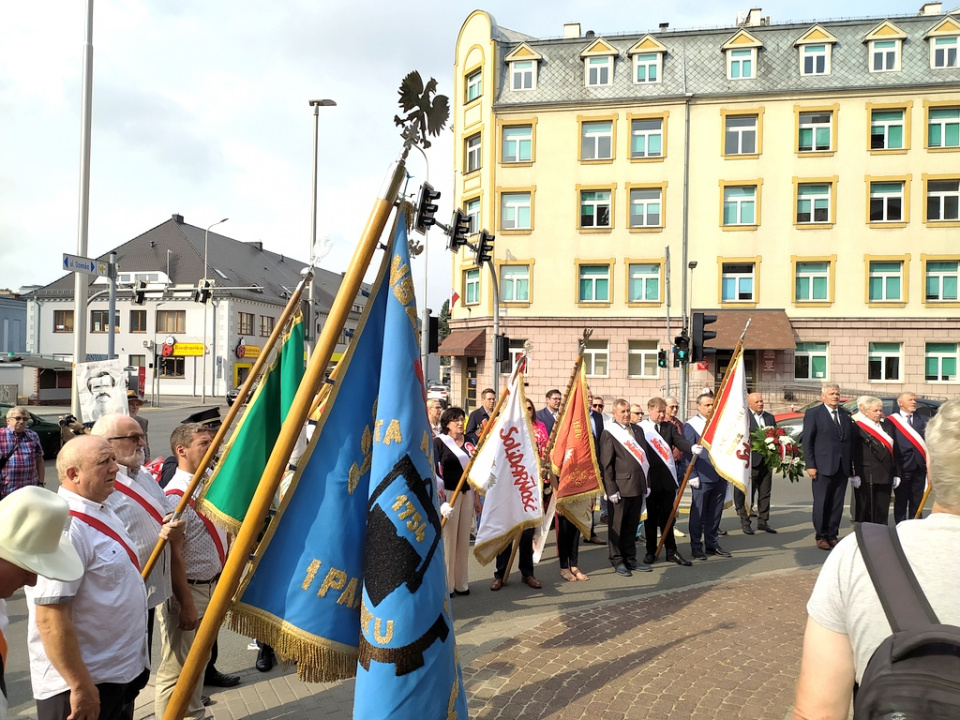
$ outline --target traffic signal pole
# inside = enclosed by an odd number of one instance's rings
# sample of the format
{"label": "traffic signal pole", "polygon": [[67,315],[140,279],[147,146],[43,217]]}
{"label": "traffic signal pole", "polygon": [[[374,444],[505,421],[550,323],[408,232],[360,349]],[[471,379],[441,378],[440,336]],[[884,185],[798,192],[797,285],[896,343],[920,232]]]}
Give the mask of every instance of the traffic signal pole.
{"label": "traffic signal pole", "polygon": [[492,279],[493,299],[493,334],[490,345],[491,351],[491,361],[492,381],[491,386],[493,389],[496,397],[499,397],[499,366],[496,349],[499,332],[499,309],[500,299],[498,278],[492,258],[485,261],[488,268]]}

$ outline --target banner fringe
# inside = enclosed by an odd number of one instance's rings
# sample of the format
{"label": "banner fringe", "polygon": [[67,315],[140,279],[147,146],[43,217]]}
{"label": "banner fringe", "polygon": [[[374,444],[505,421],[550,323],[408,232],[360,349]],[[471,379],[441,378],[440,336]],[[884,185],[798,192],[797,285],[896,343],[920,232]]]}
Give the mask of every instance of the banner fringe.
{"label": "banner fringe", "polygon": [[541,519],[537,519],[527,520],[515,526],[505,533],[500,536],[484,542],[474,547],[474,555],[480,564],[484,566],[490,564],[503,549],[511,544],[519,533],[529,528],[534,528],[539,527],[541,523]]}

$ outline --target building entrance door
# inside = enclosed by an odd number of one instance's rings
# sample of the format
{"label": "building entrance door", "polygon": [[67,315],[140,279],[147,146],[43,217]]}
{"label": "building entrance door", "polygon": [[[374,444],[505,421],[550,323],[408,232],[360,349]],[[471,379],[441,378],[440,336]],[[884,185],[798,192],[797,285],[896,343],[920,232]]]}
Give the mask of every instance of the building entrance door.
{"label": "building entrance door", "polygon": [[[732,350],[718,350],[716,356],[716,366],[715,383],[714,392],[718,391],[724,375],[732,359]],[[753,392],[755,385],[756,351],[743,351],[743,359],[748,393]]]}
{"label": "building entrance door", "polygon": [[463,399],[463,409],[468,415],[477,405],[477,380],[479,363],[477,357],[465,357],[465,367],[463,375],[463,385],[461,395]]}

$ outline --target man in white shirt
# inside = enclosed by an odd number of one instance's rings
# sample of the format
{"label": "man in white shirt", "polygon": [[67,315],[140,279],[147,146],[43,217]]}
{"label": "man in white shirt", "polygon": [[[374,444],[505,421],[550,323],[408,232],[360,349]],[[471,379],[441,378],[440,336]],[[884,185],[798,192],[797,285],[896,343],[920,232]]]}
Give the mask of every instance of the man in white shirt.
{"label": "man in white shirt", "polygon": [[58,494],[69,504],[72,521],[65,531],[82,562],[84,573],[78,580],[68,583],[41,578],[27,593],[29,614],[28,641],[32,687],[37,703],[38,720],[82,720],[107,719],[128,720],[132,718],[134,701],[149,677],[146,624],[147,596],[134,546],[117,515],[103,504],[113,492],[118,469],[113,448],[103,437],[81,436],[64,445],[56,461],[61,485]]}
{"label": "man in white shirt", "polygon": [[441,402],[436,399],[428,399],[426,403],[426,407],[428,418],[434,438],[440,435],[440,420],[443,410]]}

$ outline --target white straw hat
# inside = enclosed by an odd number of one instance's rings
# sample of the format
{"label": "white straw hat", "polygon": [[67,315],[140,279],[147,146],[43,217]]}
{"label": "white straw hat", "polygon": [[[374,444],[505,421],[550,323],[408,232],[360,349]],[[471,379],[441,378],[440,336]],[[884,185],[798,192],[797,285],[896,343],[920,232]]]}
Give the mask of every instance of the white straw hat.
{"label": "white straw hat", "polygon": [[0,557],[22,568],[51,579],[68,582],[78,579],[83,573],[83,566],[78,554],[63,531],[69,520],[69,507],[66,501],[51,491],[35,486],[27,486],[11,493],[0,501]]}

